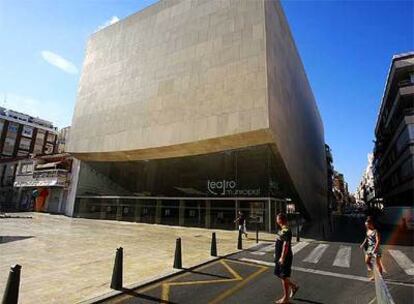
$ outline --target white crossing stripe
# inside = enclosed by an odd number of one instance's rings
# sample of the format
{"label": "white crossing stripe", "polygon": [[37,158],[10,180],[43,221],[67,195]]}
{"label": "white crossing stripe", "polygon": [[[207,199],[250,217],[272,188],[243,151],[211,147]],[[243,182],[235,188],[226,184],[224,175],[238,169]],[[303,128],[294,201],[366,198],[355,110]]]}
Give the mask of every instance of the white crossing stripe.
{"label": "white crossing stripe", "polygon": [[293,254],[296,254],[297,253],[309,244],[308,242],[300,242],[296,243],[293,247],[292,245],[292,250]]}
{"label": "white crossing stripe", "polygon": [[[261,248],[256,251],[250,252],[250,254],[255,255],[265,255],[265,253],[272,252],[274,252],[274,244],[269,244],[271,245],[267,245]],[[307,242],[299,242],[292,246],[292,250],[293,254],[295,254],[304,248],[310,243]]]}
{"label": "white crossing stripe", "polygon": [[250,254],[255,255],[265,255],[266,253],[267,252],[255,251],[254,252],[250,252]]}
{"label": "white crossing stripe", "polygon": [[269,244],[271,245],[267,245],[255,251],[250,252],[250,254],[255,255],[261,256],[267,254],[265,253],[274,251],[274,244]]}
{"label": "white crossing stripe", "polygon": [[351,256],[351,247],[349,246],[345,246],[341,245],[338,251],[334,261],[333,266],[341,267],[346,268],[350,268]]}
{"label": "white crossing stripe", "polygon": [[414,275],[414,264],[404,253],[399,250],[395,250],[389,249],[388,251],[395,260],[400,267],[404,270],[407,275]]}
{"label": "white crossing stripe", "polygon": [[269,245],[259,250],[265,252],[270,252],[274,251],[274,246],[276,245],[272,244],[270,245]]}
{"label": "white crossing stripe", "polygon": [[321,244],[312,250],[312,252],[302,261],[310,263],[314,263],[314,264],[318,263],[320,259],[325,251],[329,246],[330,245],[325,244]]}
{"label": "white crossing stripe", "polygon": [[[369,278],[360,276],[344,274],[342,273],[337,273],[308,268],[304,268],[300,267],[292,266],[292,269],[296,271],[304,272],[314,274],[334,277],[346,279],[356,280],[364,282],[372,282]],[[272,267],[274,266],[274,263],[265,261],[246,258],[240,258],[239,261],[257,264]],[[385,282],[391,285],[414,287],[413,283],[395,281],[389,280],[385,280]]]}

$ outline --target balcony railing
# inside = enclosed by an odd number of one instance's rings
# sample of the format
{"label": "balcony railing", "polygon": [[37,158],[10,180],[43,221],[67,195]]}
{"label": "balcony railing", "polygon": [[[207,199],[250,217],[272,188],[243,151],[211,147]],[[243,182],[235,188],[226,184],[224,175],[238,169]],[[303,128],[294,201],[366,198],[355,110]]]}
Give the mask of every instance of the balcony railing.
{"label": "balcony railing", "polygon": [[409,79],[405,79],[407,80],[403,80],[398,83],[399,88],[400,87],[404,87],[412,85],[414,86],[414,83]]}

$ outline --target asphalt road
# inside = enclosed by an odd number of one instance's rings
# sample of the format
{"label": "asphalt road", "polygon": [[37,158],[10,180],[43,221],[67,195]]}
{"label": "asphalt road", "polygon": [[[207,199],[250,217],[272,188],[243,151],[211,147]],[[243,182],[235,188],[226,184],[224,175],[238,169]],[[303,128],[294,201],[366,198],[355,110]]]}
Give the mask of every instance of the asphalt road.
{"label": "asphalt road", "polygon": [[[280,282],[273,274],[273,242],[264,242],[253,248],[238,253],[226,258],[221,259],[171,278],[137,290],[125,290],[123,295],[106,302],[108,303],[240,303],[272,303],[281,296],[282,292]],[[294,260],[292,278],[302,287],[290,303],[354,303],[376,304],[375,284],[369,281],[363,258],[363,253],[359,248],[358,242],[318,241],[309,241],[293,244]],[[383,263],[387,272],[384,276],[387,285],[396,304],[411,304],[414,297],[414,248],[407,246],[385,245],[381,248],[383,252]],[[356,227],[349,227],[337,233],[344,233]]]}

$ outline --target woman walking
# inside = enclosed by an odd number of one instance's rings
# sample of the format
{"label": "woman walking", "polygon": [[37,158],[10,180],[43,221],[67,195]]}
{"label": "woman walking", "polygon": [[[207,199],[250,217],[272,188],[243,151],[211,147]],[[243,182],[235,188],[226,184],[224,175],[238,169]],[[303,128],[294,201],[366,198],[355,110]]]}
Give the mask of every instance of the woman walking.
{"label": "woman walking", "polygon": [[238,224],[238,228],[239,232],[240,233],[244,234],[247,239],[248,237],[248,236],[246,228],[246,218],[243,212],[239,211],[238,213],[238,217],[233,222]]}
{"label": "woman walking", "polygon": [[287,216],[283,213],[279,213],[276,218],[277,225],[280,227],[276,236],[275,251],[275,268],[274,273],[277,277],[281,279],[284,294],[282,298],[276,301],[276,303],[289,303],[289,299],[293,297],[298,290],[299,286],[290,280],[291,272],[291,268],[293,259],[292,246],[291,248],[292,233],[288,225]]}
{"label": "woman walking", "polygon": [[[366,236],[363,242],[360,246],[361,249],[365,249],[365,262],[367,266],[368,272],[372,272],[373,270],[372,259],[375,258],[376,264],[379,272],[382,276],[383,270],[381,259],[380,240],[380,235],[378,231],[375,226],[373,218],[370,216],[368,216],[365,222],[366,230]],[[371,282],[375,279],[373,273],[370,278]]]}

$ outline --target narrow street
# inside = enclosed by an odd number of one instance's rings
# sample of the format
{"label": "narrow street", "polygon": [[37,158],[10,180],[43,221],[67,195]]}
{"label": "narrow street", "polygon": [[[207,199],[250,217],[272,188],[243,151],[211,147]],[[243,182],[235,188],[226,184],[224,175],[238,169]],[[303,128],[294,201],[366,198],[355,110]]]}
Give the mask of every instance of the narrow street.
{"label": "narrow street", "polygon": [[[124,290],[125,294],[106,303],[252,303],[271,303],[280,297],[282,291],[279,280],[273,275],[273,242],[263,242],[252,248],[189,271],[177,276],[137,290]],[[302,241],[293,245],[294,258],[293,273],[292,277],[301,287],[296,296],[292,299],[291,303],[376,303],[375,284],[369,281],[365,264],[363,252],[359,247],[362,230],[356,233],[361,225],[361,219],[348,217],[341,217],[337,223],[337,230],[332,236],[330,241]],[[384,277],[394,301],[401,304],[410,303],[414,295],[414,252],[412,247],[384,244],[382,248],[383,254],[383,262],[386,272]],[[336,241],[347,238],[348,242]]]}

